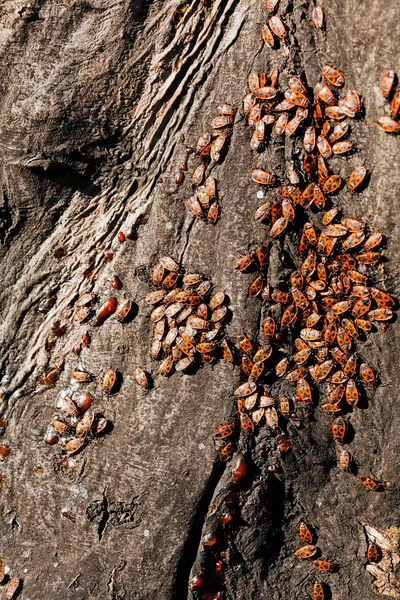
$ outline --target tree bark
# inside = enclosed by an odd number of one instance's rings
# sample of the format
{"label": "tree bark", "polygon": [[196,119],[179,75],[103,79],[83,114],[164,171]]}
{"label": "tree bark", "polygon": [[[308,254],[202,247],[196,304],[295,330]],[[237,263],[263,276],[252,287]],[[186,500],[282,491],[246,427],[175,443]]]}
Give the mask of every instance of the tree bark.
{"label": "tree bark", "polygon": [[[0,210],[1,329],[2,440],[10,444],[10,455],[2,465],[0,553],[11,574],[23,578],[22,598],[31,600],[58,599],[181,600],[190,596],[188,580],[203,568],[201,537],[215,525],[212,504],[220,506],[229,486],[231,468],[219,463],[212,439],[212,429],[234,416],[233,389],[241,382],[239,368],[220,362],[202,367],[194,374],[161,378],[148,354],[152,331],[145,302],[151,268],[163,254],[173,256],[189,271],[203,272],[229,297],[232,318],[226,330],[231,340],[243,332],[256,341],[261,337],[262,303],[246,296],[250,276],[233,272],[233,260],[266,239],[266,228],[251,218],[258,203],[250,172],[258,166],[272,172],[282,181],[299,165],[300,141],[272,137],[261,155],[249,151],[250,129],[240,109],[250,70],[263,71],[278,65],[282,90],[290,76],[305,73],[305,80],[313,88],[325,63],[337,66],[346,75],[346,86],[360,91],[364,116],[351,122],[355,154],[332,160],[333,169],[345,178],[361,163],[371,171],[370,183],[360,195],[344,190],[334,200],[346,216],[357,215],[387,237],[386,261],[377,271],[375,285],[399,296],[400,234],[396,198],[400,193],[397,138],[377,130],[375,120],[384,108],[378,85],[384,68],[400,71],[398,2],[325,1],[326,28],[319,32],[312,23],[310,2],[282,0],[279,9],[290,34],[277,50],[268,50],[261,39],[261,27],[267,17],[263,0],[215,0],[206,8],[198,1],[153,0],[31,1],[4,0],[0,9],[1,162],[2,190]],[[353,476],[338,470],[328,416],[317,410],[300,431],[289,425],[294,451],[283,457],[276,452],[273,436],[263,426],[253,440],[241,435],[238,445],[251,463],[251,475],[240,493],[240,515],[229,542],[240,560],[226,568],[226,599],[311,598],[315,572],[310,564],[292,556],[299,544],[296,527],[301,519],[311,523],[318,534],[318,547],[341,567],[333,575],[322,574],[334,600],[376,598],[374,579],[365,566],[366,523],[390,538],[392,546],[392,597],[400,598],[400,577],[396,569],[399,484],[397,397],[399,329],[396,322],[385,332],[377,331],[356,349],[379,372],[380,384],[361,409],[351,412],[352,441],[348,444],[360,471],[389,484],[380,494],[367,493]],[[42,438],[55,410],[57,394],[71,385],[71,373],[80,367],[95,375],[85,388],[95,396],[95,406],[113,425],[112,431],[85,447],[77,474],[66,475],[56,466],[61,447],[46,447]],[[174,182],[187,150],[209,126],[221,101],[239,106],[227,155],[212,171],[217,180],[223,215],[215,227],[195,220],[185,207],[191,192],[190,175],[181,186]],[[93,342],[77,357],[71,350],[85,328],[73,319],[77,296],[91,288],[101,299],[111,295],[134,299],[138,315],[124,326],[112,319],[89,331]],[[283,255],[293,250],[287,241],[272,252],[270,273],[273,286],[285,278]],[[102,374],[109,368],[117,369],[123,378],[119,392],[108,397],[101,389]],[[59,359],[64,367],[54,388],[38,385],[37,378]],[[153,375],[154,386],[146,392],[136,385],[132,372],[138,365]],[[68,318],[67,331],[50,350],[45,347],[55,321]],[[145,218],[136,240],[117,244],[116,234]],[[114,271],[124,283],[121,292],[113,291],[110,284]],[[279,462],[282,472],[271,476],[267,467]],[[103,249],[114,249],[113,261],[105,262]],[[285,391],[280,382],[273,389],[277,396]],[[196,163],[190,157],[189,172]]]}

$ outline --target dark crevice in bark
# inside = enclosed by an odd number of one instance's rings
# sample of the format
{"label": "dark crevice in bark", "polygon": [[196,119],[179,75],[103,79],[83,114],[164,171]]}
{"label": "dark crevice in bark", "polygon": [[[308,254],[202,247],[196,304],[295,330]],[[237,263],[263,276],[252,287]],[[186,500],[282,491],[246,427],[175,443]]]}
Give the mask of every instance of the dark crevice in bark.
{"label": "dark crevice in bark", "polygon": [[97,529],[99,541],[101,541],[103,537],[110,516],[108,508],[108,499],[106,494],[106,490],[104,490],[103,495],[102,511],[102,515]]}
{"label": "dark crevice in bark", "polygon": [[224,471],[224,465],[218,462],[216,462],[207,481],[194,511],[192,520],[188,529],[176,570],[171,592],[171,600],[186,600],[188,596],[188,585],[191,570],[200,549],[200,545],[201,535],[212,498],[220,480],[221,476]]}
{"label": "dark crevice in bark", "polygon": [[0,207],[0,245],[4,247],[6,240],[8,243],[10,235],[10,231],[12,227],[12,215],[10,210],[7,190],[5,186],[3,186],[2,193],[2,203]]}

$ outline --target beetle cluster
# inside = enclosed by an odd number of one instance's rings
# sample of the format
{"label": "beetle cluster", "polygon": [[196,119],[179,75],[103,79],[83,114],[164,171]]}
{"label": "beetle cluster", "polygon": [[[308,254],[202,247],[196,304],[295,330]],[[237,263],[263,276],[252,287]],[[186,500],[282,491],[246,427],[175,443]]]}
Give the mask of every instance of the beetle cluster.
{"label": "beetle cluster", "polygon": [[250,252],[240,257],[234,261],[233,266],[236,271],[241,272],[257,269],[258,273],[257,277],[253,280],[248,289],[248,296],[253,297],[260,296],[264,298],[265,294],[268,293],[267,280],[266,278],[269,265],[270,255],[270,246],[266,244],[260,244],[255,251]]}
{"label": "beetle cluster", "polygon": [[[364,393],[363,386],[372,387],[377,383],[373,369],[355,353],[355,345],[378,324],[383,330],[392,319],[395,302],[386,292],[375,287],[368,275],[368,266],[379,264],[381,257],[382,234],[371,231],[359,218],[340,218],[338,208],[328,210],[328,198],[339,191],[343,185],[342,176],[330,172],[327,162],[331,157],[346,155],[353,151],[353,144],[348,138],[350,128],[345,118],[356,118],[361,112],[361,96],[352,88],[338,98],[335,92],[345,84],[344,74],[328,64],[322,68],[322,78],[312,91],[297,77],[289,78],[287,90],[281,95],[278,85],[279,71],[275,66],[267,73],[250,73],[248,80],[250,92],[242,101],[247,121],[253,131],[249,148],[255,152],[262,150],[269,134],[293,138],[301,132],[304,156],[302,164],[303,182],[296,185],[278,185],[274,174],[260,168],[252,170],[251,177],[254,182],[274,190],[277,198],[258,207],[253,218],[260,223],[270,219],[269,241],[234,261],[234,270],[242,272],[258,270],[248,289],[249,296],[262,298],[268,310],[263,322],[264,343],[257,349],[245,334],[238,337],[238,344],[242,354],[241,369],[248,379],[234,390],[241,430],[249,436],[264,420],[275,436],[280,452],[287,452],[292,448],[283,420],[298,418],[293,406],[304,407],[307,417],[315,400],[314,387],[325,387],[320,410],[333,417],[331,429],[333,438],[340,445],[346,441],[347,427],[345,415],[357,406]],[[304,211],[326,211],[316,225],[310,215],[302,228],[298,248],[299,257],[292,257],[297,268],[290,273],[287,289],[272,289],[267,279],[272,241],[297,224],[296,211],[302,209],[301,219],[304,224]],[[303,522],[300,527],[301,548],[295,552],[299,559],[313,558],[314,567],[321,571],[333,571],[338,567],[333,562],[317,557],[319,550],[314,544],[314,537],[307,525]],[[279,0],[267,0],[268,23],[262,27],[262,38],[271,49],[288,34],[283,20],[275,14]],[[201,598],[220,598],[221,592],[213,588],[208,594],[208,575],[223,571],[215,551],[209,570],[205,569],[191,580],[189,590],[201,592]],[[233,437],[236,427],[233,422],[217,426],[213,435],[222,462],[229,460],[234,452]],[[391,105],[391,117],[378,117],[377,126],[392,133],[400,131],[396,118],[400,105],[400,92],[395,92]],[[284,380],[297,388],[292,398],[283,394],[276,403],[270,390],[261,385],[263,380]],[[359,191],[366,182],[367,169],[360,165],[348,177],[347,186],[350,191]],[[338,466],[345,471],[351,471],[352,456],[339,445]],[[203,538],[203,551],[218,548],[219,536],[214,530]],[[382,89],[386,99],[391,95],[395,77],[392,71],[385,73]],[[312,11],[313,24],[319,29],[323,28],[324,16],[321,6],[315,6]],[[366,488],[376,492],[380,485],[365,474],[358,479]],[[313,589],[314,600],[325,598],[325,586],[316,582]],[[368,548],[368,560],[376,560],[379,555],[377,547]],[[203,217],[199,200],[190,209],[198,217]],[[223,515],[221,523],[230,523],[232,515]],[[286,353],[284,358],[276,361],[277,351]],[[197,151],[201,153],[203,141],[201,137]],[[270,467],[272,473],[278,468]]]}
{"label": "beetle cluster", "polygon": [[[268,202],[259,207],[254,215],[255,220],[262,222],[269,217],[279,221],[272,237],[278,236],[295,216],[294,205],[298,205],[305,209],[315,208],[322,211],[326,205],[326,195],[333,194],[339,190],[344,182],[339,174],[330,174],[326,161],[333,156],[340,156],[351,152],[354,147],[350,139],[344,139],[349,133],[349,125],[343,120],[347,117],[354,118],[361,109],[360,95],[351,88],[338,101],[328,82],[334,90],[344,85],[345,79],[343,74],[334,67],[326,65],[322,68],[322,80],[314,88],[312,103],[310,93],[299,77],[291,77],[288,82],[288,88],[281,98],[278,86],[279,71],[277,67],[273,67],[268,74],[252,72],[248,78],[250,93],[243,99],[243,109],[248,123],[254,130],[250,143],[250,150],[259,151],[265,142],[267,126],[277,136],[291,137],[303,130],[303,166],[305,179],[309,181],[302,191],[294,185],[275,187],[276,178],[273,174],[261,169],[254,169],[251,174],[252,180],[264,186],[273,186],[278,196],[284,197],[286,202],[278,201],[273,206]],[[354,191],[362,184],[367,173],[365,167],[357,167],[350,176],[347,183],[349,190]],[[336,125],[332,125],[330,120],[339,121]]]}
{"label": "beetle cluster", "polygon": [[[100,414],[95,412],[93,405],[93,397],[87,392],[75,391],[70,388],[60,392],[57,403],[57,409],[62,412],[54,415],[47,429],[44,439],[47,445],[60,444],[66,455],[61,457],[58,463],[59,468],[72,472],[78,469],[80,461],[71,455],[78,453],[91,439],[105,433],[108,424],[107,420]],[[125,323],[133,316],[134,303],[128,298],[118,299],[112,295],[99,304],[96,294],[90,291],[85,291],[76,301],[74,305],[74,319],[81,324],[90,321],[90,326],[99,327],[113,315],[118,322]],[[57,358],[38,379],[39,384],[49,387],[56,384],[64,367],[63,361]],[[55,338],[65,333],[68,322],[67,318],[55,322],[52,327],[52,333],[46,342],[46,348],[49,352],[54,345]],[[109,369],[103,374],[102,385],[102,390],[107,393],[111,393],[117,381],[117,372],[113,369]],[[80,333],[76,343],[71,350],[76,356],[80,356],[82,349],[89,346],[91,342],[91,336],[88,329]],[[148,220],[143,214],[131,227],[126,234],[120,230],[117,237],[119,243],[123,243],[126,238],[135,239],[137,228]],[[89,382],[93,376],[86,371],[78,369],[72,372],[72,378],[77,384]],[[117,290],[121,289],[122,283],[118,276],[114,274],[110,285]],[[105,249],[104,254],[106,260],[112,260],[113,253],[111,249]],[[137,382],[140,375],[138,368],[135,377]]]}
{"label": "beetle cluster", "polygon": [[17,577],[8,578],[4,572],[3,567],[3,561],[0,556],[0,584],[3,585],[7,584],[5,590],[6,588],[6,594],[5,598],[8,600],[12,600],[14,598],[22,583],[21,579]]}
{"label": "beetle cluster", "polygon": [[[313,403],[313,387],[323,385],[327,388],[321,410],[335,416],[332,426],[332,436],[341,444],[346,438],[347,421],[336,413],[347,412],[357,405],[362,391],[359,385],[373,386],[376,382],[372,368],[354,354],[354,344],[374,328],[374,324],[392,320],[395,301],[386,293],[370,284],[365,265],[376,265],[381,259],[379,248],[383,241],[381,233],[369,231],[365,224],[356,217],[340,219],[339,210],[334,207],[323,214],[320,227],[307,220],[302,228],[298,251],[301,261],[289,275],[289,284],[286,289],[272,289],[267,277],[272,240],[285,232],[296,219],[296,208],[324,210],[327,196],[339,190],[343,182],[339,175],[329,173],[326,160],[333,155],[345,154],[352,149],[351,140],[343,140],[350,128],[343,120],[347,117],[354,118],[361,109],[360,97],[355,90],[349,90],[338,101],[328,83],[334,88],[343,87],[345,80],[343,73],[326,64],[322,69],[322,81],[315,86],[312,105],[307,88],[298,77],[291,77],[283,99],[279,98],[277,66],[267,74],[251,72],[248,78],[250,93],[244,98],[243,109],[254,132],[250,144],[251,151],[260,150],[264,142],[266,125],[272,125],[275,134],[291,137],[304,125],[303,148],[304,152],[303,167],[307,183],[302,191],[295,185],[276,185],[275,175],[261,169],[253,169],[251,179],[262,186],[273,187],[278,197],[274,202],[267,201],[256,209],[253,217],[260,222],[270,218],[269,241],[234,261],[234,270],[242,272],[258,270],[258,274],[249,285],[248,296],[261,298],[268,306],[262,329],[267,343],[262,349],[263,361],[258,359],[250,342],[240,347],[245,353],[241,369],[250,380],[234,392],[239,395],[238,412],[244,433],[251,433],[264,417],[272,430],[278,430],[279,417],[270,394],[259,390],[256,382],[262,374],[283,378],[296,386],[296,393],[291,401],[285,395],[279,401],[281,417],[291,417],[291,402],[302,403],[308,411]],[[359,167],[348,177],[347,186],[352,191],[359,189],[367,174],[365,167]],[[279,342],[281,352],[286,344],[286,356],[275,365],[271,342]],[[342,449],[337,462],[343,470],[349,470],[351,456]],[[367,489],[378,490],[380,485],[362,474],[359,479]],[[229,424],[222,426],[216,437],[231,435]],[[227,451],[224,447],[221,459],[226,460]],[[306,123],[309,113],[313,116],[311,124]],[[233,452],[233,444],[228,444],[229,453]],[[333,127],[330,120],[341,121]],[[291,119],[290,110],[297,110]],[[291,447],[285,438],[284,447]],[[391,84],[386,86],[390,95]]]}
{"label": "beetle cluster", "polygon": [[[294,352],[289,350],[287,355],[275,365],[275,375],[297,385],[294,400],[310,406],[313,402],[312,385],[326,385],[326,396],[322,404],[322,410],[328,414],[344,413],[357,405],[361,394],[360,383],[370,387],[376,384],[376,378],[371,367],[354,354],[354,344],[373,329],[376,322],[384,324],[392,319],[395,302],[389,294],[371,285],[363,265],[376,265],[381,259],[382,255],[378,248],[384,239],[380,233],[367,233],[365,224],[357,218],[344,218],[339,221],[339,210],[333,209],[323,215],[322,222],[325,226],[320,230],[310,222],[305,223],[302,230],[299,247],[300,263],[297,269],[290,273],[288,290],[272,290],[264,277],[259,275],[250,285],[249,295],[261,297],[267,304],[267,314],[263,323],[264,336],[268,344],[278,333],[280,342],[293,342]],[[247,360],[244,372],[255,382],[260,373],[252,347],[248,344],[246,350],[252,361]],[[342,443],[346,434],[346,422],[343,417],[336,417],[332,425],[333,438]],[[234,262],[234,268],[251,267],[256,253],[248,254]],[[255,393],[257,385],[248,383],[246,389],[249,395]],[[272,349],[262,352],[269,359]],[[263,259],[264,270],[268,263]],[[255,417],[258,425],[258,411]],[[266,365],[263,361],[263,371]]]}
{"label": "beetle cluster", "polygon": [[[337,569],[339,567],[334,562],[320,558],[316,558],[319,553],[319,549],[315,544],[314,535],[307,524],[302,522],[299,527],[299,536],[303,546],[296,550],[295,556],[300,559],[306,559],[313,558],[313,565],[317,570],[331,572]],[[314,586],[314,598],[324,598],[323,592],[323,588],[321,584],[317,583]],[[320,595],[316,596],[316,590]]]}
{"label": "beetle cluster", "polygon": [[400,108],[400,90],[394,91],[397,77],[393,70],[386,70],[382,76],[381,85],[381,91],[383,98],[389,101],[391,97],[390,110],[390,116],[384,115],[378,117],[376,123],[377,127],[387,133],[400,133],[400,123],[397,119]]}
{"label": "beetle cluster", "polygon": [[[249,381],[242,384],[235,389],[234,393],[242,431],[248,435],[253,434],[256,426],[260,424],[264,417],[267,424],[273,432],[277,431],[279,423],[279,418],[275,406],[275,400],[266,389],[259,388],[255,381]],[[219,426],[214,430],[213,437],[217,442],[223,441],[223,445],[219,449],[219,458],[223,463],[230,459],[234,451],[234,444],[230,441],[226,442],[226,438],[232,436],[235,430],[235,423],[228,423]],[[242,358],[242,369],[251,369],[254,377],[259,378],[264,371],[266,362],[269,356],[272,352],[272,348],[267,345],[260,348],[254,364],[248,355]],[[287,451],[286,442],[283,444],[285,437],[278,435],[277,438],[281,451]],[[249,341],[246,335],[242,334],[241,339],[245,338]]]}
{"label": "beetle cluster", "polygon": [[[342,178],[337,174],[328,175],[328,171],[326,171],[326,181],[322,188],[317,184],[309,183],[302,193],[296,185],[284,185],[273,188],[277,196],[274,202],[268,200],[259,206],[254,213],[253,218],[261,224],[268,219],[271,223],[269,234],[271,238],[275,238],[281,235],[286,229],[296,218],[296,204],[307,210],[311,208],[311,204],[320,211],[326,206],[326,195],[336,192],[342,186]],[[363,182],[367,174],[366,167],[360,166],[353,171],[348,180],[348,187],[353,190]],[[273,177],[272,175],[260,169],[254,169],[251,174],[252,181],[264,185],[266,176]]]}
{"label": "beetle cluster", "polygon": [[287,31],[285,26],[282,20],[279,16],[273,14],[276,10],[278,6],[279,0],[267,0],[266,5],[266,10],[269,16],[268,23],[263,25],[261,32],[264,42],[268,47],[272,49],[276,44],[276,38],[280,39],[284,39],[287,35]]}
{"label": "beetle cluster", "polygon": [[[241,352],[241,371],[250,379],[234,390],[235,401],[242,431],[248,435],[253,434],[256,426],[260,425],[264,419],[267,425],[274,433],[278,433],[279,421],[279,416],[275,406],[275,400],[269,390],[259,385],[258,381],[263,375],[268,373],[267,366],[273,359],[274,350],[280,350],[280,333],[276,331],[276,324],[274,318],[266,317],[263,323],[263,329],[266,343],[256,348],[249,338],[243,333],[237,337],[238,346]],[[222,462],[229,460],[233,453],[235,447],[231,441],[226,442],[226,438],[231,437],[235,430],[234,422],[218,426],[215,430],[213,436],[218,443],[223,440],[224,444],[219,450],[219,457]],[[282,396],[279,401],[279,408],[283,417],[287,418],[292,414],[290,401],[286,396]],[[278,448],[282,453],[291,450],[291,443],[288,437],[281,433],[276,437]],[[282,360],[275,366],[278,374]]]}
{"label": "beetle cluster", "polygon": [[60,412],[55,414],[52,418],[45,434],[44,440],[46,444],[51,445],[60,443],[62,449],[66,456],[62,457],[59,462],[59,467],[64,470],[73,472],[77,470],[79,466],[79,461],[72,456],[80,451],[84,445],[94,438],[104,433],[106,430],[108,422],[100,413],[96,413],[93,404],[93,397],[89,392],[83,391],[73,391],[69,388],[60,392],[57,399],[56,407]]}
{"label": "beetle cluster", "polygon": [[190,212],[198,219],[204,219],[210,223],[216,223],[218,219],[220,212],[217,193],[216,180],[210,175],[205,178],[207,166],[208,162],[214,163],[218,163],[225,148],[232,129],[236,113],[236,108],[229,104],[220,104],[217,108],[219,115],[211,121],[212,133],[206,132],[202,133],[198,139],[195,146],[195,151],[201,161],[195,168],[192,174],[192,183],[195,189],[194,193],[187,202],[187,206]]}
{"label": "beetle cluster", "polygon": [[[334,439],[339,445],[346,441],[347,424],[344,417],[337,414],[353,411],[363,393],[360,383],[367,387],[376,385],[376,378],[372,368],[355,354],[354,344],[374,328],[374,323],[383,324],[392,319],[395,302],[387,293],[371,285],[366,274],[367,265],[377,264],[382,256],[379,250],[384,237],[378,232],[371,233],[364,223],[356,218],[340,218],[339,209],[332,209],[323,215],[321,230],[308,221],[303,227],[300,238],[298,268],[289,274],[290,284],[286,290],[272,289],[267,280],[269,257],[269,244],[260,244],[257,249],[234,262],[235,270],[245,270],[256,266],[261,272],[249,287],[249,295],[261,297],[267,304],[267,313],[262,324],[264,342],[258,349],[244,333],[236,340],[242,353],[241,370],[249,379],[234,390],[241,430],[250,436],[264,421],[275,438],[278,450],[283,453],[291,450],[292,444],[286,432],[286,420],[291,419],[297,427],[299,421],[295,406],[304,408],[307,416],[315,400],[314,387],[324,386],[325,396],[320,406],[323,412],[334,417],[331,430]],[[235,448],[232,438],[236,428],[235,421],[218,426],[212,435],[218,446],[220,460],[224,462],[232,458]],[[295,395],[280,395],[278,402],[260,382],[264,376],[268,380],[283,380],[296,387]],[[337,465],[344,471],[351,471],[352,456],[340,446]],[[370,491],[379,491],[380,485],[365,474],[357,478]],[[329,561],[315,557],[314,567],[321,570],[332,570],[336,566]],[[314,589],[314,598],[323,598],[324,588],[318,582]],[[286,352],[283,359],[276,361],[277,352]]]}
{"label": "beetle cluster", "polygon": [[[276,37],[279,40],[287,38],[288,33],[281,17],[273,14],[278,8],[279,0],[266,0],[266,10],[268,14],[268,23],[262,26],[261,34],[264,42],[269,49],[277,48]],[[322,29],[324,24],[324,14],[321,6],[315,6],[312,11],[312,19],[313,23],[317,29]]]}
{"label": "beetle cluster", "polygon": [[233,354],[229,342],[223,338],[223,323],[228,313],[227,298],[223,291],[215,292],[211,297],[212,283],[199,273],[182,273],[178,262],[165,255],[152,269],[152,283],[157,289],[147,294],[145,301],[147,305],[154,307],[150,315],[150,320],[154,325],[153,338],[150,349],[150,356],[155,360],[161,360],[159,374],[166,377],[174,371],[184,371],[196,363],[213,363],[220,353],[226,362],[233,362]]}
{"label": "beetle cluster", "polygon": [[[59,469],[72,473],[78,470],[80,462],[74,455],[83,449],[90,441],[106,432],[109,424],[101,413],[96,413],[93,404],[93,398],[90,393],[76,390],[75,385],[89,382],[93,376],[85,370],[77,369],[72,372],[71,376],[74,383],[72,387],[61,391],[58,396],[56,407],[60,412],[53,416],[44,436],[45,443],[49,445],[60,444],[64,454],[59,457],[57,465]],[[125,298],[119,301],[116,297],[109,297],[96,308],[97,298],[95,293],[87,291],[82,294],[74,304],[75,312],[74,317],[80,324],[92,319],[90,323],[93,327],[100,327],[112,314],[118,322],[123,323],[132,317],[134,303],[129,299]],[[46,372],[39,376],[38,381],[41,385],[52,386],[56,384],[64,367],[63,361],[56,358]],[[117,372],[111,368],[104,373],[101,386],[104,393],[110,393],[114,390],[117,380]],[[89,346],[91,341],[90,331],[85,329],[71,350],[76,356],[80,356],[83,348]],[[60,335],[65,332],[67,320],[56,322],[52,329],[54,335]],[[126,235],[120,231],[118,235],[118,240],[121,244],[126,238],[131,239],[136,225]],[[115,289],[120,289],[122,284],[119,278],[114,274],[111,285]],[[50,338],[50,344],[45,344],[48,351],[54,346]],[[140,374],[138,368],[135,376],[137,382]]]}

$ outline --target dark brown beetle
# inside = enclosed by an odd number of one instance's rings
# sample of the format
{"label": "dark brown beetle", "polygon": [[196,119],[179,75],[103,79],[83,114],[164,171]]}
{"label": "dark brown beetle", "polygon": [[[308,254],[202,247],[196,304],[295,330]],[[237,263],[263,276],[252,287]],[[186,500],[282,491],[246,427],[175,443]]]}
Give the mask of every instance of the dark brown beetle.
{"label": "dark brown beetle", "polygon": [[118,303],[117,299],[114,297],[110,297],[102,304],[96,313],[95,320],[93,324],[95,326],[100,326],[104,321],[107,318],[116,311]]}

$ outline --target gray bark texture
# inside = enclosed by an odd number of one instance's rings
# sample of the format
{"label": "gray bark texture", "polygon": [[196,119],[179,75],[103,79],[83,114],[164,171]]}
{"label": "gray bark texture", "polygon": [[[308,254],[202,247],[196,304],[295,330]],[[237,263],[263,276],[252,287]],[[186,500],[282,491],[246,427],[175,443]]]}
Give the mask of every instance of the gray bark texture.
{"label": "gray bark texture", "polygon": [[[379,131],[374,124],[384,105],[379,89],[382,72],[388,67],[400,72],[398,1],[323,1],[327,25],[321,32],[312,25],[310,1],[281,0],[279,11],[290,33],[277,50],[268,50],[260,38],[261,27],[266,21],[265,0],[213,0],[207,8],[198,1],[154,0],[31,0],[3,0],[0,7],[1,171],[0,221],[1,325],[2,442],[10,444],[10,456],[2,463],[0,553],[10,574],[23,578],[22,600],[180,600],[201,597],[188,591],[189,579],[206,567],[200,538],[215,527],[212,503],[220,510],[230,484],[231,466],[219,463],[212,438],[213,429],[236,414],[232,391],[241,381],[240,368],[221,362],[162,379],[148,353],[151,337],[149,310],[144,303],[151,268],[163,254],[175,257],[189,271],[203,272],[229,297],[232,317],[225,330],[231,339],[242,333],[259,340],[263,303],[246,295],[251,276],[233,272],[233,260],[266,239],[266,227],[253,220],[258,186],[249,177],[256,166],[275,173],[283,183],[299,162],[301,139],[271,138],[263,154],[249,151],[250,130],[240,108],[249,73],[279,66],[281,90],[290,76],[304,74],[309,86],[315,86],[324,63],[336,65],[362,97],[364,115],[351,123],[355,154],[329,161],[334,171],[346,177],[361,163],[372,173],[368,187],[357,195],[344,188],[334,200],[346,216],[359,216],[387,237],[386,260],[376,271],[375,285],[399,298],[400,265],[398,138]],[[359,343],[357,350],[379,373],[380,384],[360,409],[352,410],[349,448],[360,470],[385,484],[381,493],[367,492],[352,475],[339,470],[330,430],[331,418],[317,409],[301,430],[289,425],[294,451],[280,456],[266,426],[250,439],[238,432],[237,443],[251,464],[249,477],[238,493],[240,510],[231,529],[229,545],[238,558],[225,568],[226,582],[222,597],[233,600],[310,599],[314,580],[327,582],[332,600],[379,598],[374,581],[391,597],[400,598],[398,542],[399,508],[398,322]],[[71,384],[71,371],[82,367],[94,375],[92,381],[79,387],[93,393],[96,407],[114,426],[108,434],[91,442],[79,455],[80,469],[69,476],[56,467],[61,446],[46,447],[42,438],[55,410],[57,394]],[[185,208],[192,191],[189,175],[180,187],[174,182],[187,150],[208,127],[221,101],[239,107],[227,155],[212,171],[218,182],[222,213],[216,226],[197,221]],[[98,328],[89,327],[92,343],[77,357],[71,350],[85,328],[73,319],[75,299],[85,290],[134,299],[138,314],[124,325],[111,318]],[[310,562],[294,558],[301,519],[313,525],[323,555],[341,566],[334,574],[316,573]],[[386,539],[385,563],[368,573],[365,556],[368,527]],[[289,240],[272,251],[270,273],[273,285],[285,279],[282,258]],[[101,391],[102,374],[111,366],[123,376],[119,391],[109,396]],[[37,378],[57,361],[63,360],[61,376],[53,388],[37,384]],[[134,382],[133,371],[138,365],[152,375],[154,386],[144,391]],[[117,244],[116,236],[145,216],[136,239]],[[67,332],[46,348],[55,321],[67,318]],[[116,272],[124,284],[121,291],[111,290],[110,281]],[[114,249],[113,261],[105,262],[103,249]],[[280,473],[268,473],[271,464],[280,464]],[[188,171],[196,164],[192,154]]]}

